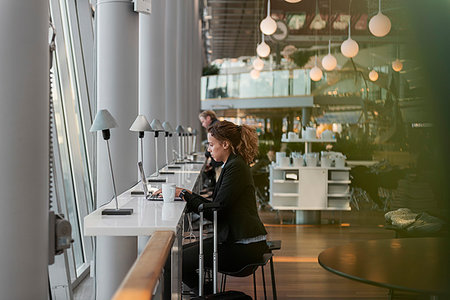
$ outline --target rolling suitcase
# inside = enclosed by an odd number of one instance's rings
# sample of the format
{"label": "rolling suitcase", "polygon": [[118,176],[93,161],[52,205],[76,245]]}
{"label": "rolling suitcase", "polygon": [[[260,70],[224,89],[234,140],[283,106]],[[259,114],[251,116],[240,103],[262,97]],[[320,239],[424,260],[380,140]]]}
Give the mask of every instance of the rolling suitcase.
{"label": "rolling suitcase", "polygon": [[[238,291],[232,291],[218,292],[217,289],[218,262],[217,237],[217,210],[219,205],[215,203],[206,203],[199,206],[200,220],[200,230],[199,234],[200,238],[199,245],[199,297],[193,298],[195,300],[199,299],[216,300],[253,300],[250,296],[242,292]],[[204,296],[203,286],[204,282],[204,265],[203,242],[203,212],[206,210],[213,210],[214,221],[213,222],[213,294]]]}

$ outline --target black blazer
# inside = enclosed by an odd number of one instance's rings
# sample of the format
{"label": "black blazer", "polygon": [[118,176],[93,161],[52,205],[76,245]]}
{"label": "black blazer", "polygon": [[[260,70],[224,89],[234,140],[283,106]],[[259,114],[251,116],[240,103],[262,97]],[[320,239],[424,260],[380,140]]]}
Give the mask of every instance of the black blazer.
{"label": "black blazer", "polygon": [[[267,234],[264,226],[258,216],[256,204],[255,190],[249,166],[240,155],[231,154],[223,168],[220,176],[216,184],[212,198],[214,203],[220,203],[220,208],[218,211],[218,242],[223,243],[234,242],[242,239],[254,237]],[[186,193],[185,198],[187,202],[188,210],[198,212],[198,206],[209,201],[196,194],[192,194]],[[205,212],[204,217],[212,221],[213,217],[212,212]]]}

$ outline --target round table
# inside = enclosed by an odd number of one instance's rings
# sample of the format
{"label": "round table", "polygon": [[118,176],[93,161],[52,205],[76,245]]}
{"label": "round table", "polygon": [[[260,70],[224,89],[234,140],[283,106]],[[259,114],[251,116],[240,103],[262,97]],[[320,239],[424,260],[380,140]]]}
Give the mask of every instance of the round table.
{"label": "round table", "polygon": [[448,261],[449,253],[448,240],[441,238],[406,238],[404,239],[387,239],[363,241],[327,249],[321,252],[318,258],[319,264],[327,270],[338,275],[372,285],[388,288],[392,290],[399,290],[437,296],[449,295],[448,284],[449,280]]}

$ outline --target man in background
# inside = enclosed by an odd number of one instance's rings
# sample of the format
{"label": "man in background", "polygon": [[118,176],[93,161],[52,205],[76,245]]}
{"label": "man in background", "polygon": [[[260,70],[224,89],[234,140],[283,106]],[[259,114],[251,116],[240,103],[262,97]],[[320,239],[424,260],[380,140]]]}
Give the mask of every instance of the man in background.
{"label": "man in background", "polygon": [[[203,169],[203,177],[204,187],[207,188],[213,189],[215,185],[217,177],[216,174],[220,174],[220,168],[223,163],[221,162],[217,162],[212,158],[210,153],[206,148],[205,154],[206,160],[205,165]],[[202,127],[206,129],[213,124],[218,121],[215,112],[210,110],[206,110],[199,114],[199,119],[201,123]]]}

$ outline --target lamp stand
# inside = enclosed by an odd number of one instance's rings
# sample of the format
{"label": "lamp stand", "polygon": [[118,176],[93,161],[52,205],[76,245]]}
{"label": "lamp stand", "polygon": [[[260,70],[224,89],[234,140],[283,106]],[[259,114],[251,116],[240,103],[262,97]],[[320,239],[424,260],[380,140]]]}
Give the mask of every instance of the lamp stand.
{"label": "lamp stand", "polygon": [[158,159],[158,138],[159,132],[157,131],[155,131],[155,165],[156,169],[155,176],[153,176],[157,178],[152,178],[148,179],[148,182],[166,182],[166,178],[158,178],[160,174],[159,170]]}
{"label": "lamp stand", "polygon": [[[111,175],[112,180],[114,197],[115,201],[116,207],[115,209],[105,209],[102,211],[102,215],[130,215],[133,213],[133,209],[125,208],[119,209],[118,206],[118,202],[116,188],[113,171],[112,161],[110,153],[109,140],[109,136],[107,140],[106,138],[108,156],[109,160]],[[105,134],[105,131],[108,131],[109,134],[109,130],[103,130],[103,133],[104,139],[107,134]]]}

